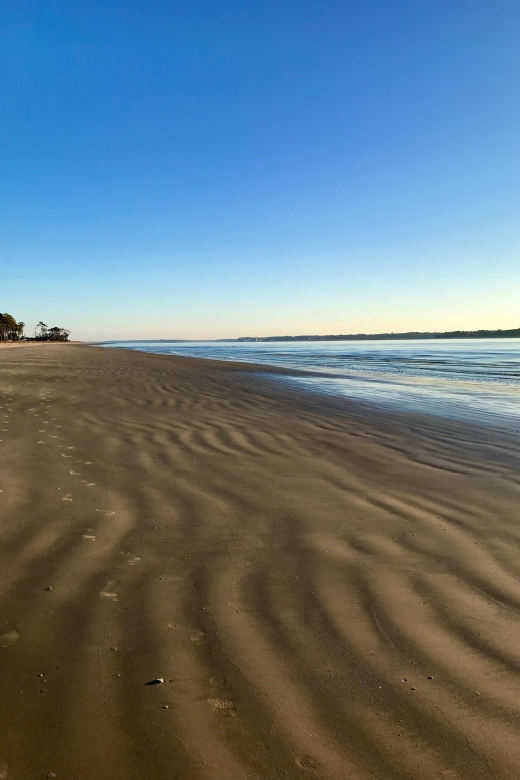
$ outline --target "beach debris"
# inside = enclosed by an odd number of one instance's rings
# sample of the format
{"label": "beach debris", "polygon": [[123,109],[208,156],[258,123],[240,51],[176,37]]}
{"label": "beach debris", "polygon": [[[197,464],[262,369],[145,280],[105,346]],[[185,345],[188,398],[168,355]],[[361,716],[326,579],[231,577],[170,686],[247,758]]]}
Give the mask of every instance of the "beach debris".
{"label": "beach debris", "polygon": [[213,698],[211,698],[206,700],[214,712],[222,711],[229,715],[233,717],[236,715],[235,707],[233,702],[229,700],[225,700]]}
{"label": "beach debris", "polygon": [[156,678],[152,680],[145,683],[145,686],[147,686],[163,684],[165,683],[165,681],[162,677],[160,678]]}
{"label": "beach debris", "polygon": [[96,536],[91,534],[83,534],[82,538],[86,540],[94,541],[96,540]]}
{"label": "beach debris", "polygon": [[53,590],[53,587],[51,586],[49,586],[44,589],[45,591],[49,591]]}
{"label": "beach debris", "polygon": [[63,502],[64,501],[69,501],[69,502],[73,501],[73,498],[71,494],[66,495],[68,496],[62,497]]}
{"label": "beach debris", "polygon": [[13,644],[18,640],[19,636],[19,632],[14,628],[6,621],[0,624],[0,647],[4,648],[8,647]]}
{"label": "beach debris", "polygon": [[100,594],[100,598],[106,599],[107,600],[118,601],[118,593],[114,592],[106,591],[102,591]]}
{"label": "beach debris", "polygon": [[116,581],[112,580],[107,582],[104,589],[100,593],[100,598],[114,601],[118,601],[118,593],[114,589],[115,584],[116,586]]}
{"label": "beach debris", "polygon": [[163,704],[162,709],[168,709],[169,707],[169,705],[164,705]]}

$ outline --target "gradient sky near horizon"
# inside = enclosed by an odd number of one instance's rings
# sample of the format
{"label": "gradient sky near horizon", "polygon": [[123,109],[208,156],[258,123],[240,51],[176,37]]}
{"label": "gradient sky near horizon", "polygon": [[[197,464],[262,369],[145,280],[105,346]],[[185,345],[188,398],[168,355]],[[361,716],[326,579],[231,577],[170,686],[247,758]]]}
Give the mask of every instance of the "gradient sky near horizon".
{"label": "gradient sky near horizon", "polygon": [[520,47],[520,4],[515,0],[156,0],[84,0],[77,2],[6,0],[0,8],[0,255],[1,259],[0,308],[27,322],[29,333],[38,320],[67,327],[77,339],[210,338],[258,335],[520,327]]}

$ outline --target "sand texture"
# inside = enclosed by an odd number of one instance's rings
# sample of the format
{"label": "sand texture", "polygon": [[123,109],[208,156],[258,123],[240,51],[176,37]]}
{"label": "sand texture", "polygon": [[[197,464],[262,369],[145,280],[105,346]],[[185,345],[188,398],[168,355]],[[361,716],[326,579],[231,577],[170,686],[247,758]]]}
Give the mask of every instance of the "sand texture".
{"label": "sand texture", "polygon": [[359,406],[300,395],[251,367],[59,343],[0,350],[0,780],[264,780],[318,778],[330,780],[511,780],[520,776],[520,493],[518,436],[429,418],[385,414]]}

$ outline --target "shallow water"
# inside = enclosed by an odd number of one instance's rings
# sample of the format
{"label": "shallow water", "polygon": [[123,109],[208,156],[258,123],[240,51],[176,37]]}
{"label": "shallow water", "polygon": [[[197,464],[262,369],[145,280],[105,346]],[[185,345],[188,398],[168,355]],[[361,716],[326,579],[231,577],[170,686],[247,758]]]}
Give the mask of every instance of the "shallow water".
{"label": "shallow water", "polygon": [[115,346],[149,352],[254,363],[304,370],[313,374],[300,377],[282,377],[275,375],[276,380],[286,382],[313,392],[349,397],[408,410],[472,420],[492,424],[520,425],[520,339],[445,340],[326,342],[201,342],[175,343],[111,342],[103,346]]}

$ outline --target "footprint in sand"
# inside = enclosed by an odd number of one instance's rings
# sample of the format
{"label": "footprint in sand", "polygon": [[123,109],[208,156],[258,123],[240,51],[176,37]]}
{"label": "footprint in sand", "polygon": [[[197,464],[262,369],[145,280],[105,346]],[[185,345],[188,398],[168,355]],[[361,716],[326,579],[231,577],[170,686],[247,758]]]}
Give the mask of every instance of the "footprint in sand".
{"label": "footprint in sand", "polygon": [[312,771],[317,770],[318,766],[314,760],[310,756],[306,755],[302,755],[296,758],[296,764],[301,768],[305,770]]}
{"label": "footprint in sand", "polygon": [[19,636],[19,632],[15,629],[6,621],[1,623],[0,624],[0,648],[5,648],[13,644],[18,640]]}

